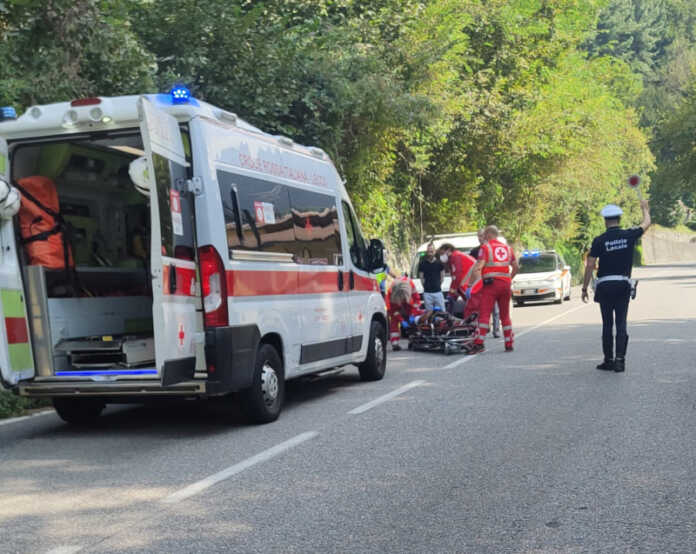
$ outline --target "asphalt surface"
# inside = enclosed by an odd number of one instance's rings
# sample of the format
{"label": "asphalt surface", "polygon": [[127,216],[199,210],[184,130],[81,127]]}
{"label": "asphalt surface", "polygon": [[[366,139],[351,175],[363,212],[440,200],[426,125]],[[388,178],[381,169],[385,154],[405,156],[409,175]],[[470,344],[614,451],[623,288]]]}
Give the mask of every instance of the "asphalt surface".
{"label": "asphalt surface", "polygon": [[601,357],[599,308],[594,302],[584,306],[577,296],[562,305],[536,305],[513,309],[516,351],[504,354],[502,339],[488,339],[486,353],[473,357],[404,352],[391,353],[386,378],[378,383],[360,383],[355,369],[313,382],[292,382],[285,410],[277,423],[259,427],[247,425],[234,406],[199,402],[171,403],[147,407],[109,408],[94,429],[78,430],[64,424],[53,413],[0,425],[0,552],[163,552],[696,552],[696,264],[638,269],[639,296],[629,309],[630,344],[625,375],[594,370]]}

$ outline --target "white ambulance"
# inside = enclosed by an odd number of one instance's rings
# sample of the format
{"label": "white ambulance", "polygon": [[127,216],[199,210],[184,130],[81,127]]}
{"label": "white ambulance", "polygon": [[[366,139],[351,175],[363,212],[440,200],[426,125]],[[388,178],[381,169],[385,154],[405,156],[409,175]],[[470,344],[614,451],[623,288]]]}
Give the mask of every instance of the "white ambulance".
{"label": "white ambulance", "polygon": [[355,363],[363,380],[381,380],[386,368],[386,311],[373,272],[384,265],[381,241],[365,242],[345,188],[330,158],[319,148],[300,146],[287,137],[267,135],[229,112],[193,98],[181,87],[168,94],[92,98],[31,107],[19,118],[3,109],[0,126],[0,177],[15,187],[37,175],[51,180],[59,197],[59,232],[73,260],[64,267],[51,269],[28,261],[20,214],[0,221],[0,368],[3,385],[25,396],[51,398],[60,417],[71,423],[86,423],[97,417],[108,403],[140,402],[149,397],[205,397],[235,394],[254,422],[276,420],[283,404],[285,381]]}

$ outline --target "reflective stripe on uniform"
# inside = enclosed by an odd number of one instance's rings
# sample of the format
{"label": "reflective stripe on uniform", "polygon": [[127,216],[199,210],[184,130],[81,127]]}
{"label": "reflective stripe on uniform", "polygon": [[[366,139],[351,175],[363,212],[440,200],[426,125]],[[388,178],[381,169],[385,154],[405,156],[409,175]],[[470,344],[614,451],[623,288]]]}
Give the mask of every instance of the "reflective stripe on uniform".
{"label": "reflective stripe on uniform", "polygon": [[482,329],[490,329],[490,328],[489,324],[485,323],[479,323],[479,328]]}
{"label": "reflective stripe on uniform", "polygon": [[503,325],[502,330],[506,331],[504,330],[511,330],[512,328],[511,324],[510,326],[504,326]]}

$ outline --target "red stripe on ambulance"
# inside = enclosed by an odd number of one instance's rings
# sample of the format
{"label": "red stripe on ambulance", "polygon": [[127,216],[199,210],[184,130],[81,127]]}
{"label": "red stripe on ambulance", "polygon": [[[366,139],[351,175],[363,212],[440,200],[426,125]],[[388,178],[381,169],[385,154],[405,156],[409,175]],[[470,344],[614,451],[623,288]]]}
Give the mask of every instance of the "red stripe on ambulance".
{"label": "red stripe on ambulance", "polygon": [[[228,296],[238,297],[274,295],[309,294],[314,294],[346,292],[350,291],[349,282],[350,276],[349,272],[344,272],[343,291],[338,288],[338,278],[339,272],[311,271],[227,271],[227,286]],[[354,284],[353,290],[360,291],[378,291],[378,286],[376,280],[358,275],[353,272]]]}
{"label": "red stripe on ambulance", "polygon": [[[195,296],[196,286],[195,288],[196,274],[196,270],[194,269],[177,266],[167,265],[163,265],[163,295],[186,296]],[[172,292],[170,288],[171,283],[170,278],[172,267],[174,267],[176,273],[175,290]]]}

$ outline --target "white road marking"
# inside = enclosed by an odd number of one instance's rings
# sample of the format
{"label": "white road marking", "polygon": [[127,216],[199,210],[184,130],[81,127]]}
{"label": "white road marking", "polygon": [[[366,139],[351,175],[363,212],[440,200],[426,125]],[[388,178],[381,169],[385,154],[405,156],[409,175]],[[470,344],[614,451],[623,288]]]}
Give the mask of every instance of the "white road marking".
{"label": "white road marking", "polygon": [[547,320],[540,323],[535,326],[520,333],[515,335],[515,339],[519,338],[540,328],[558,319],[588,306],[590,305],[582,303],[582,304],[555,316]]}
{"label": "white road marking", "polygon": [[[560,318],[587,306],[584,303],[579,306],[577,306],[560,314],[558,314],[547,320],[540,323],[533,327],[515,335],[515,340]],[[474,358],[476,358],[479,354],[474,355],[470,355],[444,366],[444,369],[451,369],[460,366]]]}
{"label": "white road marking", "polygon": [[465,354],[463,358],[457,360],[443,367],[445,368],[442,369],[449,369],[460,366],[477,357],[480,354],[468,355]]}
{"label": "white road marking", "polygon": [[301,444],[318,436],[318,432],[311,431],[303,433],[240,462],[177,491],[162,499],[162,502],[168,504],[174,504],[197,494],[211,487],[216,484],[258,464],[265,462]]}
{"label": "white road marking", "polygon": [[74,554],[78,552],[84,548],[80,546],[61,546],[50,550],[45,554]]}
{"label": "white road marking", "polygon": [[42,416],[50,414],[55,414],[54,410],[48,410],[29,415],[12,418],[0,420],[0,426],[7,425],[35,417]]}
{"label": "white road marking", "polygon": [[391,399],[415,387],[425,384],[425,380],[415,380],[391,392],[379,397],[348,412],[348,414],[355,415],[363,413],[374,407]]}

